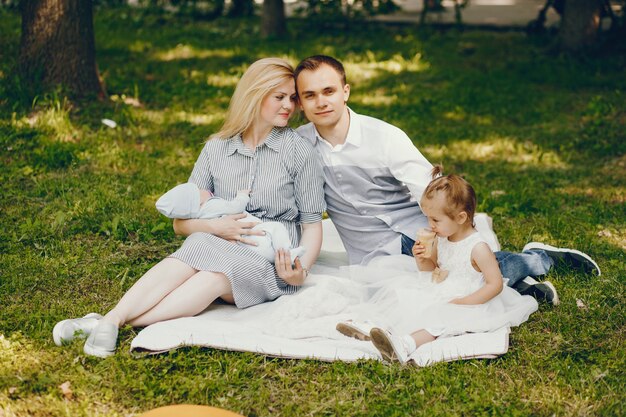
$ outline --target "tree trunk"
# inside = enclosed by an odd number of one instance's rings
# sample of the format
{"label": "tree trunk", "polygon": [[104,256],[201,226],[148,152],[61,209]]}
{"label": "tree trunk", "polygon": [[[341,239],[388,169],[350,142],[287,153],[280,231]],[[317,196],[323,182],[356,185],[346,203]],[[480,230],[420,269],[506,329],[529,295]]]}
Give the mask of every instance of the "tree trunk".
{"label": "tree trunk", "polygon": [[80,97],[95,95],[101,98],[106,96],[99,78],[95,58],[95,40],[93,24],[93,6],[91,0],[23,0],[21,4],[22,12],[22,30],[19,63],[24,77],[31,83],[45,87],[61,85],[68,89],[72,95]]}
{"label": "tree trunk", "polygon": [[253,0],[234,0],[231,2],[231,6],[228,12],[228,16],[233,17],[243,17],[252,16],[254,11]]}
{"label": "tree trunk", "polygon": [[565,3],[559,33],[559,41],[561,49],[568,52],[577,52],[588,48],[594,44],[596,40],[599,28],[601,16],[601,0],[566,0]]}
{"label": "tree trunk", "polygon": [[282,37],[287,34],[285,13],[283,0],[264,0],[263,5],[262,14],[261,33],[263,37]]}

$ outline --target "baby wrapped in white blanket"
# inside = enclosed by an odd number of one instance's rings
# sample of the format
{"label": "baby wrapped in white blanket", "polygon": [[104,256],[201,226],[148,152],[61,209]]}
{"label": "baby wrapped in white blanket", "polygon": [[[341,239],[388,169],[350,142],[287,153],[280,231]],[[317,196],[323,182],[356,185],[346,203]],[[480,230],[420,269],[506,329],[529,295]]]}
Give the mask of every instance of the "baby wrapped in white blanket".
{"label": "baby wrapped in white blanket", "polygon": [[303,246],[292,249],[289,235],[285,226],[278,222],[271,221],[263,222],[258,218],[246,212],[245,208],[250,200],[249,190],[239,190],[235,199],[229,201],[215,196],[209,190],[201,190],[195,183],[185,183],[176,186],[160,197],[156,203],[157,210],[167,217],[177,219],[211,219],[233,214],[245,213],[247,215],[239,221],[260,223],[251,229],[265,232],[265,235],[249,235],[245,237],[255,242],[257,246],[250,245],[240,242],[236,243],[245,246],[257,253],[273,264],[275,259],[275,252],[279,249],[285,249],[290,251],[292,264],[296,258],[301,256],[306,252]]}

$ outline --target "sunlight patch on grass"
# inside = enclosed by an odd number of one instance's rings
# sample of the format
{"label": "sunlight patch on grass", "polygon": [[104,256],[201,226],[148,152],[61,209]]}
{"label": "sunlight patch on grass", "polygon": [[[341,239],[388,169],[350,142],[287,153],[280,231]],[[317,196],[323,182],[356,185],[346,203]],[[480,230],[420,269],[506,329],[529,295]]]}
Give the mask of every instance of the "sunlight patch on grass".
{"label": "sunlight patch on grass", "polygon": [[622,204],[626,203],[626,188],[615,186],[602,186],[602,188],[579,186],[572,185],[559,189],[557,189],[556,192],[567,195],[584,196],[604,201],[613,204]]}
{"label": "sunlight patch on grass", "polygon": [[240,79],[240,75],[234,75],[226,74],[220,73],[222,74],[212,74],[207,76],[206,81],[208,85],[219,87],[234,87]]}
{"label": "sunlight patch on grass", "polygon": [[145,41],[141,40],[135,40],[135,41],[128,44],[128,47],[129,51],[136,53],[141,53],[152,48],[153,44],[150,42]]}
{"label": "sunlight patch on grass", "polygon": [[201,59],[213,57],[230,58],[234,56],[234,50],[214,49],[216,50],[207,49],[198,49],[190,45],[182,44],[178,44],[177,46],[168,50],[156,53],[154,57],[159,60],[167,62],[178,60],[197,59]]}
{"label": "sunlight patch on grass", "polygon": [[74,142],[78,139],[79,133],[70,120],[70,114],[71,106],[66,98],[62,100],[54,100],[48,106],[47,104],[37,109],[28,115],[20,119],[13,119],[12,125],[17,128],[24,128],[26,127],[37,128],[51,133],[51,137],[56,140],[62,142]]}
{"label": "sunlight patch on grass", "polygon": [[94,149],[84,151],[80,155],[80,159],[84,161],[89,161],[96,170],[104,172],[121,173],[127,173],[137,168],[132,166],[128,163],[128,156],[118,143],[114,142],[100,144]]}
{"label": "sunlight patch on grass", "polygon": [[602,168],[601,167],[601,172],[604,177],[611,178],[621,181],[626,181],[626,153],[610,161],[606,162]]}
{"label": "sunlight patch on grass", "polygon": [[223,112],[219,112],[208,114],[191,113],[191,112],[180,111],[172,114],[174,120],[178,122],[187,122],[196,125],[210,125],[223,120],[225,115]]}
{"label": "sunlight patch on grass", "polygon": [[390,95],[386,95],[387,89],[378,89],[369,94],[362,94],[362,93],[350,96],[353,101],[359,102],[365,105],[380,106],[386,106],[394,104],[398,101],[398,97],[396,94]]}
{"label": "sunlight patch on grass", "polygon": [[522,166],[538,166],[563,169],[567,168],[568,164],[563,161],[555,152],[544,150],[532,142],[521,142],[512,138],[504,137],[493,137],[481,142],[476,142],[468,140],[461,140],[453,142],[445,146],[432,145],[423,147],[424,151],[429,155],[431,159],[442,159],[445,157],[452,157],[480,162],[485,162],[499,160]]}
{"label": "sunlight patch on grass", "polygon": [[475,125],[493,125],[493,118],[490,116],[485,116],[469,114],[466,112],[464,108],[457,106],[453,111],[449,111],[442,114],[445,119],[457,122],[467,121],[468,122]]}
{"label": "sunlight patch on grass", "polygon": [[186,122],[195,125],[201,126],[214,124],[223,121],[225,114],[224,110],[213,109],[210,113],[203,114],[184,111],[176,111],[144,110],[141,113],[143,119],[153,123],[162,125],[180,122]]}
{"label": "sunlight patch on grass", "polygon": [[430,68],[430,64],[422,60],[422,56],[418,53],[409,59],[405,59],[402,55],[396,54],[388,60],[379,60],[371,53],[367,53],[367,60],[361,62],[353,61],[345,61],[346,72],[349,74],[350,82],[361,82],[369,80],[379,75],[384,72],[394,74],[398,74],[402,72],[419,72],[424,71]]}
{"label": "sunlight patch on grass", "polygon": [[[83,382],[81,373],[72,375],[69,397],[65,396],[59,385],[68,380],[66,375],[62,375],[55,370],[53,364],[56,358],[52,351],[43,351],[36,348],[22,335],[17,332],[8,337],[0,334],[0,378],[7,384],[8,389],[0,391],[0,415],[7,417],[11,416],[42,415],[42,410],[64,410],[65,415],[104,415],[119,416],[127,413],[120,414],[112,410],[111,406],[90,398],[93,393],[85,393],[80,387]],[[82,369],[77,357],[74,361],[74,367]],[[67,361],[67,351],[62,359]]]}
{"label": "sunlight patch on grass", "polygon": [[[55,397],[49,394],[44,396],[36,395],[32,395],[13,401],[7,401],[5,396],[0,394],[0,404],[7,404],[0,406],[0,415],[5,417],[42,416],[55,415],[78,416],[97,416],[118,417],[134,415],[127,411],[117,412],[110,406],[101,402],[95,402],[91,399],[85,399],[81,401],[69,401]],[[51,414],[46,410],[59,410],[63,414]]]}
{"label": "sunlight patch on grass", "polygon": [[600,238],[609,242],[612,244],[617,246],[626,251],[626,228],[617,229],[613,228],[602,228],[597,234]]}
{"label": "sunlight patch on grass", "polygon": [[[572,416],[575,415],[582,416],[593,415],[594,409],[597,409],[597,403],[591,398],[589,398],[589,392],[580,392],[568,386],[556,385],[552,382],[546,381],[547,383],[543,385],[535,385],[532,390],[528,391],[528,401],[534,404],[536,414],[541,415],[556,415],[560,414]],[[549,408],[548,404],[554,406],[558,404],[560,408],[565,408],[565,410],[556,410]]]}
{"label": "sunlight patch on grass", "polygon": [[33,353],[34,347],[19,334],[14,334],[8,338],[0,333],[0,369],[9,374],[19,375],[22,372],[38,368],[41,364],[42,355]]}

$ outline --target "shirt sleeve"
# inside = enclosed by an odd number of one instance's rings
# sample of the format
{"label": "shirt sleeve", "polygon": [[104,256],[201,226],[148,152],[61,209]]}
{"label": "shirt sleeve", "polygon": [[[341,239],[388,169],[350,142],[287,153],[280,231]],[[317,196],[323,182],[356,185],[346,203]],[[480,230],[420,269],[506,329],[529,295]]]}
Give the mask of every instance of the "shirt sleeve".
{"label": "shirt sleeve", "polygon": [[210,154],[212,147],[208,141],[202,150],[200,155],[196,161],[193,169],[188,181],[197,185],[200,190],[207,190],[213,193],[214,191],[214,187],[213,176],[211,172],[210,159]]}
{"label": "shirt sleeve", "polygon": [[399,130],[391,139],[387,141],[387,163],[390,170],[394,177],[405,184],[409,190],[413,199],[419,202],[425,189],[431,180],[431,173],[433,166],[420,152],[405,133]]}
{"label": "shirt sleeve", "polygon": [[[310,144],[302,142],[303,146],[296,146],[296,160],[300,166],[294,178],[294,185],[295,201],[299,211],[300,219],[299,223],[316,223],[321,221],[323,212],[326,208],[324,197],[324,182],[322,168],[318,155]],[[296,140],[304,141],[303,137]]]}

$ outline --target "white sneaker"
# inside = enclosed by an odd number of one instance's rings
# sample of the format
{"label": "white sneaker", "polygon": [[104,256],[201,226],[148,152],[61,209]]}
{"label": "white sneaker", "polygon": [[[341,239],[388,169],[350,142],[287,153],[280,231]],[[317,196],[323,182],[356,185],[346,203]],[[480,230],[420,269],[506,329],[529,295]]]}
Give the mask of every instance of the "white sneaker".
{"label": "white sneaker", "polygon": [[84,352],[88,355],[104,358],[113,355],[115,352],[118,333],[118,327],[114,324],[107,321],[101,321],[93,330],[87,339],[84,346]]}
{"label": "white sneaker", "polygon": [[397,361],[403,364],[407,364],[409,353],[402,339],[381,328],[373,328],[370,332],[371,341],[381,354],[384,360],[391,362]]}
{"label": "white sneaker", "polygon": [[70,342],[76,338],[81,339],[87,338],[98,323],[102,316],[96,313],[90,313],[81,318],[68,319],[58,322],[53,329],[53,338],[54,342],[57,346],[61,346]]}
{"label": "white sneaker", "polygon": [[601,270],[595,261],[588,255],[578,250],[566,248],[560,248],[538,242],[530,242],[524,246],[523,251],[534,249],[544,250],[548,256],[554,260],[565,262],[571,264],[574,268],[578,268],[582,269],[586,272],[590,272],[600,276],[601,274]]}
{"label": "white sneaker", "polygon": [[362,341],[370,341],[370,332],[374,327],[378,327],[373,323],[367,320],[361,321],[346,320],[348,321],[339,322],[336,326],[336,330],[346,336],[350,337],[355,338]]}

